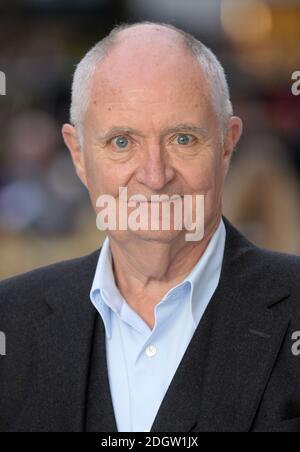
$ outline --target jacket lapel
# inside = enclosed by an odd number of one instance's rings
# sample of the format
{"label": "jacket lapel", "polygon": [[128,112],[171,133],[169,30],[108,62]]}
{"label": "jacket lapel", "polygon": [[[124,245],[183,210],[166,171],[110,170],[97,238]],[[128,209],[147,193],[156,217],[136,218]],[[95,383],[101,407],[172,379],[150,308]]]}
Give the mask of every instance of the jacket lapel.
{"label": "jacket lapel", "polygon": [[95,324],[91,354],[87,391],[85,430],[87,432],[117,432],[117,428],[112,401],[108,376],[106,355],[105,336],[105,329],[100,315],[97,315],[95,319]]}
{"label": "jacket lapel", "polygon": [[[222,315],[216,321],[206,372],[202,395],[201,408],[196,429],[202,431],[216,431],[221,432],[225,431],[242,432],[250,430],[279,352],[289,324],[288,320],[276,316],[271,312],[239,312],[235,307],[229,310],[231,317]],[[226,303],[225,297],[220,302]],[[223,317],[223,323],[219,322]]]}
{"label": "jacket lapel", "polygon": [[269,306],[289,297],[280,281],[272,281],[272,275],[268,275],[268,279],[264,280],[265,269],[261,273],[257,249],[233,228],[228,221],[224,218],[227,234],[223,264],[219,284],[191,342],[163,402],[151,431],[175,432],[202,431],[246,431],[250,430],[289,324],[289,320],[278,315]]}
{"label": "jacket lapel", "polygon": [[[89,294],[97,263],[99,251],[81,261],[81,265],[63,275],[63,281],[55,281],[45,295],[46,301],[43,311],[36,314],[29,329],[32,336],[31,341],[34,345],[31,358],[32,368],[36,370],[31,380],[33,385],[27,390],[24,404],[11,430],[16,431],[27,431],[80,432],[85,431],[86,425],[87,399],[87,390],[90,377],[90,361],[95,329],[96,311],[89,299]],[[109,389],[104,378],[94,395],[98,395],[99,404],[103,400],[109,402],[101,404],[103,419],[111,418],[112,430],[114,426],[112,417],[107,415],[114,409],[110,406],[108,397]],[[106,360],[104,354],[99,354],[99,367],[106,370]],[[100,334],[99,341],[104,345],[104,339]],[[109,428],[110,424],[106,421],[105,427]]]}

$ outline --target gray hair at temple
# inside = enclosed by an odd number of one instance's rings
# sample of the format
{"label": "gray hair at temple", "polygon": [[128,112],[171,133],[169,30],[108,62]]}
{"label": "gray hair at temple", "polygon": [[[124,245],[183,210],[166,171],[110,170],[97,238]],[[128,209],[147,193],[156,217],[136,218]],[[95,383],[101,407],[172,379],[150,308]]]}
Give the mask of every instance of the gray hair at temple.
{"label": "gray hair at temple", "polygon": [[211,86],[211,90],[216,111],[220,120],[223,134],[224,136],[229,118],[233,115],[233,109],[230,97],[229,89],[224,69],[218,59],[212,51],[192,35],[170,24],[149,22],[139,22],[139,23],[119,25],[112,29],[111,33],[96,44],[83,58],[77,66],[73,78],[70,117],[71,123],[77,128],[80,135],[80,141],[82,141],[82,128],[84,117],[89,105],[89,94],[93,77],[98,66],[101,61],[117,42],[117,38],[121,32],[136,26],[145,24],[161,26],[171,29],[181,35],[184,43],[189,51],[194,55],[203,71],[206,75]]}

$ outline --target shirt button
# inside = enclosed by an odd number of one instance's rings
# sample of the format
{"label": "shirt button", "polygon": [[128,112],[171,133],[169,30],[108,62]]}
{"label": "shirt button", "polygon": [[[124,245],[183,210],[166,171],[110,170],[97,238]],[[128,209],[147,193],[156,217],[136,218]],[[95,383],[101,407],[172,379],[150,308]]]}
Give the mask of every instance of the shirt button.
{"label": "shirt button", "polygon": [[152,344],[151,346],[147,347],[146,351],[146,355],[149,357],[154,357],[157,353],[157,351],[156,346],[155,348]]}

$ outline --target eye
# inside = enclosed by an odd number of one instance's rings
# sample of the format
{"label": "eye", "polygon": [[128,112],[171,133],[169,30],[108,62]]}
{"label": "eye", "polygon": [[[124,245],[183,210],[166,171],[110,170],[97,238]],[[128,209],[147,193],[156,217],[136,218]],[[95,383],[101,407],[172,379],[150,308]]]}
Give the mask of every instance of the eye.
{"label": "eye", "polygon": [[117,137],[112,140],[119,149],[126,149],[128,147],[129,143],[129,139],[125,136],[120,136],[118,137]]}
{"label": "eye", "polygon": [[192,140],[193,142],[193,137],[191,135],[185,134],[181,134],[176,137],[176,144],[182,145],[185,146],[191,144]]}

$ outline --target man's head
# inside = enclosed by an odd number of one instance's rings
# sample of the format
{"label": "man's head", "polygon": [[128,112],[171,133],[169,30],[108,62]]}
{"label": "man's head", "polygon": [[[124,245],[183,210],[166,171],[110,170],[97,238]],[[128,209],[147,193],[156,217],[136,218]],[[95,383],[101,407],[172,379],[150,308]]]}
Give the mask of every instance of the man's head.
{"label": "man's head", "polygon": [[[210,228],[221,215],[222,203],[222,188],[233,151],[240,137],[242,128],[241,121],[233,115],[226,78],[221,65],[211,51],[189,34],[165,24],[142,23],[117,28],[87,54],[77,67],[73,83],[71,113],[71,124],[63,126],[64,139],[70,150],[79,177],[88,189],[95,211],[97,198],[104,194],[112,195],[117,200],[120,187],[127,187],[128,195],[144,195],[148,200],[153,195],[205,195],[205,225]],[[142,239],[174,240],[181,234],[175,231],[137,232],[128,231],[129,235]],[[120,232],[114,232],[116,238]]]}

